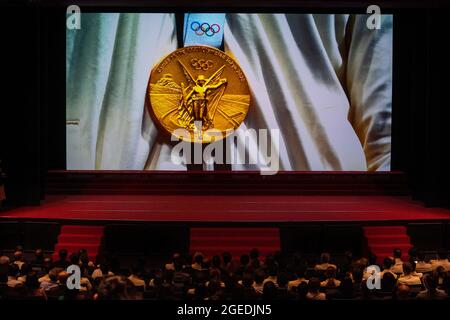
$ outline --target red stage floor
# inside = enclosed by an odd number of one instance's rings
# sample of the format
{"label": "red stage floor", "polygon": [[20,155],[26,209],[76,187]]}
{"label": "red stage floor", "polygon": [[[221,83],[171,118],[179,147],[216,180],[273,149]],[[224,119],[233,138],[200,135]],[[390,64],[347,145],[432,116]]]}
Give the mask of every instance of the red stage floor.
{"label": "red stage floor", "polygon": [[0,213],[0,218],[25,219],[83,220],[92,221],[126,221],[185,222],[300,222],[323,221],[379,221],[450,220],[450,210],[439,208],[425,208],[421,202],[412,201],[409,197],[389,196],[257,196],[216,196],[150,195],[51,195],[38,207],[24,207]]}

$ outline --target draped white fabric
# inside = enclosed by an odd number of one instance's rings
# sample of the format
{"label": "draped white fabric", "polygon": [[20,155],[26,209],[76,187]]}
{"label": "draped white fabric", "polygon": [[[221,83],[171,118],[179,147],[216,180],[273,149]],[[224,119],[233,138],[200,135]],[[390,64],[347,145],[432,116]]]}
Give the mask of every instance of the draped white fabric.
{"label": "draped white fabric", "polygon": [[[279,153],[281,170],[390,170],[392,70],[392,16],[382,15],[381,30],[369,30],[366,26],[367,15],[249,14],[227,14],[224,37],[225,51],[239,62],[247,77],[252,93],[252,103],[247,117],[240,129],[280,129]],[[170,159],[171,145],[166,137],[158,132],[145,107],[147,83],[151,69],[164,56],[177,48],[174,14],[103,13],[83,13],[81,30],[67,30],[67,120],[73,120],[67,127],[67,169],[83,169],[186,170],[185,166],[173,164]],[[234,170],[257,169],[258,165],[232,165]]]}

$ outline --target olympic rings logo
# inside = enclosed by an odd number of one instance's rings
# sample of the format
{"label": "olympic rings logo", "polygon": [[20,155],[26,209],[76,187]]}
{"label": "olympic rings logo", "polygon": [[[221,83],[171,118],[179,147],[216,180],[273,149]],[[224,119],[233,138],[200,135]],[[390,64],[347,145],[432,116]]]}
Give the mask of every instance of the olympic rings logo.
{"label": "olympic rings logo", "polygon": [[211,37],[213,36],[221,30],[220,26],[218,24],[214,24],[210,25],[210,24],[205,22],[203,23],[199,23],[201,22],[193,21],[190,26],[191,30],[195,32],[196,35],[200,36],[205,35]]}
{"label": "olympic rings logo", "polygon": [[213,66],[213,62],[211,60],[197,59],[193,58],[195,59],[191,59],[191,66],[196,70],[201,70],[206,71]]}

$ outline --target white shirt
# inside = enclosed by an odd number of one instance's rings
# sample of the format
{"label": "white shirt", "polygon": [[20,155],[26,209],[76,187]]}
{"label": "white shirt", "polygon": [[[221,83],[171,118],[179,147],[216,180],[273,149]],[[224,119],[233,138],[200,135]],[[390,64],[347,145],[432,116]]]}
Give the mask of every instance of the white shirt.
{"label": "white shirt", "polygon": [[424,261],[418,261],[416,264],[416,272],[425,273],[430,272],[434,269],[432,269],[432,264]]}
{"label": "white shirt", "polygon": [[308,280],[304,278],[299,278],[295,280],[293,280],[288,282],[288,290],[293,290],[295,286],[296,287],[303,282],[309,283],[308,282]]}
{"label": "white shirt", "polygon": [[[93,279],[100,278],[104,276],[100,268],[98,268],[94,270],[91,276],[92,278]],[[115,274],[110,271],[108,271],[108,275],[107,273],[106,277],[115,276],[113,275]]]}
{"label": "white shirt", "polygon": [[401,275],[398,279],[398,283],[401,284],[405,284],[410,286],[421,285],[421,278],[417,275],[410,274],[408,275]]}
{"label": "white shirt", "polygon": [[306,296],[307,299],[310,300],[326,300],[326,296],[325,293],[320,292],[314,293],[308,292]]}
{"label": "white shirt", "polygon": [[321,271],[325,271],[330,267],[334,268],[336,271],[337,267],[337,266],[333,264],[327,263],[321,263],[323,264],[319,264],[315,265],[314,269],[317,270]]}
{"label": "white shirt", "polygon": [[145,281],[133,275],[131,275],[127,278],[135,285],[133,286],[140,287],[144,287],[145,290],[146,286]]}
{"label": "white shirt", "polygon": [[433,271],[434,271],[440,266],[444,267],[446,271],[449,271],[450,269],[450,264],[448,260],[449,259],[435,259],[437,260],[432,260],[430,261],[432,266]]}

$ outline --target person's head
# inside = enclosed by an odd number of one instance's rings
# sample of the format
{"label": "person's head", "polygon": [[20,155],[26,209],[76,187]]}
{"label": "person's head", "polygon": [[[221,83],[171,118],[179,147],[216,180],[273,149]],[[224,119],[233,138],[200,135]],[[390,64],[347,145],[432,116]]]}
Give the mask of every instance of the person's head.
{"label": "person's head", "polygon": [[204,258],[203,261],[203,263],[201,263],[202,268],[205,269],[209,269],[211,266],[211,260],[208,258]]}
{"label": "person's head", "polygon": [[332,267],[328,267],[326,270],[325,275],[327,279],[331,279],[336,277],[336,269]]}
{"label": "person's head", "polygon": [[154,287],[160,287],[163,283],[163,279],[161,274],[159,273],[155,275],[153,279],[153,283]]}
{"label": "person's head", "polygon": [[117,276],[106,279],[99,285],[97,299],[102,300],[129,300],[135,298],[135,288],[132,282],[125,277],[121,276]]}
{"label": "person's head", "polygon": [[222,254],[222,258],[224,265],[228,265],[232,260],[232,256],[230,252],[223,252]]}
{"label": "person's head", "polygon": [[78,253],[79,258],[80,262],[84,265],[87,266],[89,262],[89,257],[87,249],[80,249]]}
{"label": "person's head", "polygon": [[208,293],[210,297],[215,296],[219,291],[221,287],[221,285],[220,281],[216,280],[210,280],[208,284]]}
{"label": "person's head", "polygon": [[404,262],[403,265],[403,273],[406,275],[408,275],[412,273],[413,271],[413,267],[411,263],[409,262]]}
{"label": "person's head", "polygon": [[408,285],[404,284],[400,284],[397,288],[396,294],[396,298],[399,300],[406,300],[410,299],[410,288]]}
{"label": "person's head", "polygon": [[220,256],[218,255],[214,255],[212,259],[212,266],[215,268],[219,269],[221,266],[221,261],[222,263]]}
{"label": "person's head", "polygon": [[362,270],[364,270],[369,264],[369,263],[368,259],[364,258],[361,258],[356,261],[356,266]]}
{"label": "person's head", "polygon": [[421,250],[420,249],[417,253],[417,257],[418,261],[422,261],[421,262],[425,261],[425,253]]}
{"label": "person's head", "polygon": [[408,254],[410,258],[415,258],[417,257],[418,249],[416,247],[412,247],[408,250]]}
{"label": "person's head", "polygon": [[288,277],[286,273],[283,272],[279,274],[277,278],[277,281],[279,288],[286,288],[288,284]]}
{"label": "person's head", "polygon": [[192,264],[193,260],[192,255],[188,253],[188,254],[185,255],[184,260],[185,265],[190,266]]}
{"label": "person's head", "polygon": [[447,276],[447,270],[442,266],[438,266],[436,269],[435,273],[437,274],[439,278],[443,278]]}
{"label": "person's head", "polygon": [[211,280],[220,280],[220,273],[218,269],[213,269],[210,271],[210,275],[209,275]]}
{"label": "person's head", "polygon": [[330,259],[330,254],[325,252],[323,253],[322,253],[320,257],[320,261],[322,264],[327,263],[329,263],[331,258]]}
{"label": "person's head", "polygon": [[250,259],[255,260],[259,258],[259,250],[255,248],[253,248],[250,252]]}
{"label": "person's head", "polygon": [[131,270],[130,270],[132,275],[135,276],[140,276],[141,272],[141,269],[139,265],[135,263],[131,266]]}
{"label": "person's head", "polygon": [[197,283],[195,286],[195,295],[194,299],[197,300],[204,300],[204,299],[206,296],[206,291],[207,291],[204,283]]}
{"label": "person's head", "polygon": [[247,266],[249,264],[250,260],[250,259],[249,255],[245,254],[243,254],[242,256],[241,254],[240,260],[240,264],[243,266]]}
{"label": "person's head", "polygon": [[60,260],[64,261],[66,260],[68,255],[68,251],[65,249],[60,249],[58,253],[59,257]]}
{"label": "person's head", "polygon": [[8,275],[12,277],[17,277],[17,274],[18,276],[20,270],[19,269],[18,265],[16,264],[10,264],[8,267]]}
{"label": "person's head", "polygon": [[46,257],[45,259],[44,257],[43,268],[46,272],[49,272],[53,267],[53,261],[51,257]]}
{"label": "person's head", "polygon": [[395,276],[391,273],[384,273],[384,274],[381,280],[381,286],[383,291],[392,293],[395,288],[396,283],[397,281]]}
{"label": "person's head", "polygon": [[254,275],[254,279],[256,284],[260,284],[263,283],[264,279],[265,276],[263,271],[261,270],[257,270]]}
{"label": "person's head", "polygon": [[77,253],[73,253],[70,257],[70,264],[75,265],[80,265],[80,257]]}
{"label": "person's head", "polygon": [[312,278],[311,278],[308,284],[308,291],[313,293],[317,293],[319,291],[320,287],[320,282],[319,278],[314,277]]}
{"label": "person's head", "polygon": [[22,261],[23,259],[23,252],[21,251],[15,251],[14,254],[14,261]]}
{"label": "person's head", "polygon": [[65,271],[60,271],[62,272],[58,273],[58,283],[61,285],[65,285],[67,282],[68,277],[69,279],[70,274]]}
{"label": "person's head", "polygon": [[22,276],[26,275],[30,272],[32,271],[32,265],[28,263],[24,263],[20,269],[20,275]]}
{"label": "person's head", "polygon": [[178,260],[173,261],[174,270],[177,272],[181,272],[183,268],[183,261],[180,259],[176,259]]}
{"label": "person's head", "polygon": [[197,78],[197,79],[196,83],[201,86],[205,84],[206,80],[204,76],[205,75],[199,75]]}
{"label": "person's head", "polygon": [[81,264],[79,265],[80,271],[80,273],[81,277],[85,277],[87,274],[86,268],[85,265]]}
{"label": "person's head", "polygon": [[49,277],[51,282],[57,282],[58,278],[58,276],[60,269],[55,268],[51,270],[50,271],[48,274]]}
{"label": "person's head", "polygon": [[308,292],[308,284],[304,281],[298,285],[296,289],[297,291],[298,298],[301,300],[305,300]]}
{"label": "person's head", "polygon": [[0,284],[6,284],[8,281],[8,273],[4,271],[0,271]]}
{"label": "person's head", "polygon": [[268,281],[264,284],[263,289],[263,300],[275,300],[277,296],[277,288],[273,281]]}
{"label": "person's head", "polygon": [[364,273],[362,269],[358,267],[352,271],[352,275],[355,283],[361,283],[362,280],[364,276]]}
{"label": "person's head", "polygon": [[437,273],[434,272],[430,274],[425,274],[422,279],[423,284],[425,288],[429,291],[434,292],[436,289],[438,285],[438,277]]}
{"label": "person's head", "polygon": [[353,252],[351,250],[347,250],[349,251],[346,251],[344,255],[345,255],[345,260],[346,258],[347,263],[351,263],[353,260]]}
{"label": "person's head", "polygon": [[1,256],[0,257],[0,267],[3,266],[7,266],[10,262],[10,260],[8,256],[4,255],[3,255]]}
{"label": "person's head", "polygon": [[371,252],[370,251],[368,258],[368,264],[371,265],[375,265],[377,260],[377,256]]}
{"label": "person's head", "polygon": [[101,271],[103,276],[107,276],[110,270],[109,264],[105,262],[100,265],[100,269]]}
{"label": "person's head", "polygon": [[172,283],[174,278],[174,274],[173,270],[164,270],[163,275],[163,279],[166,284],[170,284]]}
{"label": "person's head", "polygon": [[180,260],[182,260],[182,257],[180,253],[174,253],[172,257],[172,263],[174,263],[174,264]]}
{"label": "person's head", "polygon": [[369,289],[368,285],[367,284],[367,280],[363,280],[361,283],[360,287],[361,289],[362,295],[364,298],[365,299],[370,299],[372,295],[374,290]]}
{"label": "person's head", "polygon": [[384,257],[383,264],[383,269],[386,270],[390,270],[392,267],[393,262],[391,258],[387,257],[385,259]]}
{"label": "person's head", "polygon": [[295,268],[295,274],[297,278],[304,278],[306,271],[306,267],[304,265],[300,265]]}
{"label": "person's head", "polygon": [[31,272],[27,274],[27,275],[25,283],[25,287],[30,290],[35,290],[39,288],[40,286],[40,285],[37,274],[35,272]]}
{"label": "person's head", "polygon": [[393,251],[393,257],[396,259],[401,259],[402,253],[401,249],[397,248],[396,247]]}
{"label": "person's head", "polygon": [[35,258],[39,260],[43,259],[44,253],[43,255],[43,250],[39,248],[37,250],[36,248],[34,255],[35,253]]}
{"label": "person's head", "polygon": [[438,251],[438,255],[439,259],[442,259],[443,260],[448,258],[448,253],[446,249],[439,249]]}
{"label": "person's head", "polygon": [[253,278],[252,274],[248,273],[246,273],[243,275],[242,284],[245,288],[249,288],[252,287],[254,280],[253,282]]}
{"label": "person's head", "polygon": [[194,262],[197,264],[202,265],[203,263],[204,258],[202,253],[197,252],[196,254],[195,252],[194,258]]}
{"label": "person's head", "polygon": [[354,290],[353,281],[351,277],[350,276],[346,276],[341,282],[339,288],[340,292],[346,297],[349,297],[353,295]]}
{"label": "person's head", "polygon": [[8,257],[3,255],[4,256],[0,256],[0,273],[8,273],[8,266],[10,262],[10,259]]}
{"label": "person's head", "polygon": [[277,267],[274,265],[270,266],[269,265],[268,271],[268,275],[272,277],[278,276],[277,275],[277,271],[278,273]]}

